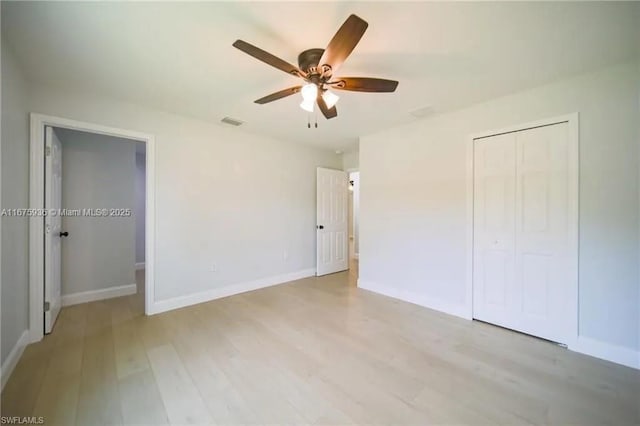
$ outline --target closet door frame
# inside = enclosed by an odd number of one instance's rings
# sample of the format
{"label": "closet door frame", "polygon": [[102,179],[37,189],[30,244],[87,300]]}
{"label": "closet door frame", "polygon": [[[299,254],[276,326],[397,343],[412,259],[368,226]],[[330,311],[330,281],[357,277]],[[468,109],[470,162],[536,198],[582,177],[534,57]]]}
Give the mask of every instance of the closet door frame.
{"label": "closet door frame", "polygon": [[465,310],[467,319],[473,320],[473,272],[474,232],[474,154],[475,140],[492,136],[562,123],[567,123],[568,131],[568,198],[568,205],[570,253],[568,261],[570,276],[569,288],[572,295],[566,314],[568,335],[562,343],[570,347],[576,344],[579,332],[579,317],[578,308],[579,286],[579,271],[578,266],[579,250],[579,115],[577,112],[570,114],[548,118],[532,122],[505,127],[472,134],[467,137],[466,191],[467,195],[467,248]]}

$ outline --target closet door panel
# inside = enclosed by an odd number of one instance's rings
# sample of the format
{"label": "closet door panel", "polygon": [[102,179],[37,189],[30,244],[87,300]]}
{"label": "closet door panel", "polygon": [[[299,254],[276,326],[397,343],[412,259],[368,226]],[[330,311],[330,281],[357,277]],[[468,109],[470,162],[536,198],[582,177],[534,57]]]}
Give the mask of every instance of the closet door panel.
{"label": "closet door panel", "polygon": [[513,300],[514,258],[515,155],[515,134],[507,134],[477,140],[474,145],[474,292],[474,318],[504,326],[511,326]]}
{"label": "closet door panel", "polygon": [[567,273],[568,223],[568,129],[566,122],[553,125],[517,132],[516,137],[517,153],[516,176],[515,265],[516,277],[514,290],[521,302],[519,306],[519,329],[530,334],[556,341],[562,341],[566,333],[563,325],[567,323],[565,311],[569,297]]}

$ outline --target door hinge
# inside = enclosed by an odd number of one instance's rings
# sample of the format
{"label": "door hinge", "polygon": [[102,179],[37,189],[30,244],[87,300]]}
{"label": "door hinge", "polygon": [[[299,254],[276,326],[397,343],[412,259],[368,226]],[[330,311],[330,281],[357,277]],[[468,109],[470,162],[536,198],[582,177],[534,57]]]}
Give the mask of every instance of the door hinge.
{"label": "door hinge", "polygon": [[46,301],[48,302],[44,302],[44,312],[48,312],[50,309],[50,302]]}
{"label": "door hinge", "polygon": [[45,156],[50,156],[51,154],[51,148],[50,146],[46,146],[45,149]]}

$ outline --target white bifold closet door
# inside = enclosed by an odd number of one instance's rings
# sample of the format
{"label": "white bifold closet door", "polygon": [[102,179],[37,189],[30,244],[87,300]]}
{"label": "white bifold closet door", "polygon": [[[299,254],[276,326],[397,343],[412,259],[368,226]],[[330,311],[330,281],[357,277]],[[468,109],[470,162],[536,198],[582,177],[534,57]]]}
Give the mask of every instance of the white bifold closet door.
{"label": "white bifold closet door", "polygon": [[570,297],[576,297],[571,293],[569,228],[570,224],[568,203],[569,177],[568,150],[568,123],[551,125],[474,140],[474,246],[473,269],[473,316],[477,319],[561,343],[565,343],[569,333]]}

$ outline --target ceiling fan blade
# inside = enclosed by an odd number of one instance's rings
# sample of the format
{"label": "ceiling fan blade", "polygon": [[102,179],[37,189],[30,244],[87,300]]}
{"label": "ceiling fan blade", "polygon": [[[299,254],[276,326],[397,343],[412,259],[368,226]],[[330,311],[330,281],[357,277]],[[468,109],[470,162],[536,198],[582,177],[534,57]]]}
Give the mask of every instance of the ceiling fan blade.
{"label": "ceiling fan blade", "polygon": [[349,91],[366,92],[394,92],[398,85],[398,81],[374,78],[358,77],[340,77],[333,80],[339,84],[330,85],[332,88]]}
{"label": "ceiling fan blade", "polygon": [[318,96],[317,101],[318,106],[323,115],[324,115],[326,119],[329,119],[337,117],[337,110],[335,106],[331,108],[328,108],[328,107],[322,96]]}
{"label": "ceiling fan blade", "polygon": [[265,104],[300,92],[302,86],[297,86],[288,88],[268,95],[264,97],[254,101],[255,103],[260,104]]}
{"label": "ceiling fan blade", "polygon": [[354,49],[368,27],[368,23],[355,15],[350,15],[337,32],[329,43],[322,56],[319,62],[319,66],[326,65],[330,65],[334,73]]}
{"label": "ceiling fan blade", "polygon": [[304,76],[304,73],[297,67],[265,51],[242,40],[236,40],[233,44],[233,46],[242,51],[255,58],[289,74],[300,77]]}

